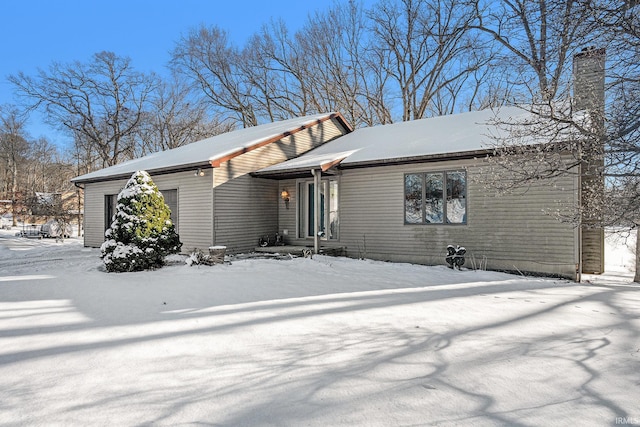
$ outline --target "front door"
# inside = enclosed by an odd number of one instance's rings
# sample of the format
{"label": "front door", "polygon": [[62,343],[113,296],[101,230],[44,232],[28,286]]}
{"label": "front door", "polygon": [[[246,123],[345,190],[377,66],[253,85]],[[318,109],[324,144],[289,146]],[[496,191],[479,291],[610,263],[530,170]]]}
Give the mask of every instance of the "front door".
{"label": "front door", "polygon": [[[321,238],[325,240],[336,240],[338,237],[338,181],[335,179],[323,179],[320,184],[319,210],[319,230]],[[315,185],[313,181],[303,181],[299,183],[298,188],[301,203],[299,204],[298,219],[299,226],[298,233],[298,237],[303,238],[313,238],[315,227],[315,211],[316,207],[315,190]]]}

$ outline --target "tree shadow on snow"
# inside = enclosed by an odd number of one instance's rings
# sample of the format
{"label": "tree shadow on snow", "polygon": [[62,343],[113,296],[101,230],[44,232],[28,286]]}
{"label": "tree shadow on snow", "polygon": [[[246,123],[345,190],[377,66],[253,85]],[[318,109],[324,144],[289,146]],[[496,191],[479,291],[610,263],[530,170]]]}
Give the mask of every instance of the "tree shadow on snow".
{"label": "tree shadow on snow", "polygon": [[[262,362],[260,351],[229,355],[198,367],[187,367],[203,373],[169,386],[166,393],[138,392],[135,399],[158,408],[153,423],[174,423],[178,414],[197,413],[203,424],[217,418],[224,425],[277,424],[301,425],[341,419],[349,423],[366,423],[377,412],[402,425],[487,422],[497,424],[530,425],[557,406],[573,405],[596,409],[613,417],[637,416],[628,405],[607,394],[601,383],[609,368],[605,357],[640,340],[638,324],[639,289],[627,287],[588,287],[561,281],[537,279],[526,280],[506,275],[494,282],[456,283],[439,286],[401,285],[384,289],[384,283],[337,293],[334,288],[275,293],[267,289],[244,299],[220,286],[186,285],[184,296],[162,286],[152,294],[154,275],[137,276],[132,274],[85,288],[53,279],[4,282],[0,302],[69,301],[36,312],[16,310],[5,313],[19,324],[0,331],[2,338],[51,335],[52,341],[35,349],[6,351],[0,354],[0,367],[41,358],[198,337],[205,339],[240,334],[257,327],[272,330],[313,320],[335,322],[331,328],[319,327],[314,331],[282,331],[281,343],[270,344],[271,355]],[[519,384],[524,397],[509,400],[506,396],[519,380],[510,376],[528,373],[508,370],[510,359],[543,371],[537,364],[562,364],[571,374],[561,386],[567,392],[527,399],[526,383]],[[83,314],[89,320],[69,324],[24,326],[32,317],[55,316],[71,307]],[[492,316],[466,319],[449,325],[436,316],[450,308],[487,314],[487,307],[496,307]],[[217,383],[212,367],[239,366],[238,356],[252,368],[237,371],[233,381]],[[87,343],[59,343],[54,338],[60,333],[69,334],[94,330],[101,335]],[[105,333],[111,326],[150,326],[148,333],[117,337]],[[124,392],[90,404],[96,408],[132,398]],[[638,358],[621,373],[638,384]],[[396,312],[424,306],[424,315],[418,318],[413,310],[404,323]],[[557,330],[547,319],[562,319],[565,314],[573,320]],[[579,323],[585,314],[604,319],[601,324]],[[299,278],[282,276],[281,287],[294,286]],[[528,327],[522,337],[514,336],[511,328]],[[145,278],[138,283],[121,283],[123,278]],[[362,323],[346,322],[345,316],[358,316]],[[161,327],[164,323],[187,325],[179,328]],[[377,317],[387,313],[393,316],[386,322]],[[542,378],[532,378],[532,382],[541,388]],[[83,405],[69,407],[70,411],[86,409]],[[489,385],[497,380],[508,389]],[[208,298],[206,291],[224,294]],[[542,325],[537,329],[530,329],[537,321]],[[246,396],[238,406],[238,395]]]}

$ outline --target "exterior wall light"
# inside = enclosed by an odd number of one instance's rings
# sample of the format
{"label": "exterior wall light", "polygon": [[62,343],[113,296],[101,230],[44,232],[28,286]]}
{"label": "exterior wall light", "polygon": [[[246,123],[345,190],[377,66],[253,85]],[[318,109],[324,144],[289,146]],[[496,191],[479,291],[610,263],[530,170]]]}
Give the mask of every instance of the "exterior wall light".
{"label": "exterior wall light", "polygon": [[282,200],[283,200],[287,209],[289,208],[290,195],[288,191],[285,189],[283,189],[280,195]]}
{"label": "exterior wall light", "polygon": [[201,177],[205,175],[204,169],[203,171],[201,168],[198,168],[194,175],[196,176],[200,176]]}

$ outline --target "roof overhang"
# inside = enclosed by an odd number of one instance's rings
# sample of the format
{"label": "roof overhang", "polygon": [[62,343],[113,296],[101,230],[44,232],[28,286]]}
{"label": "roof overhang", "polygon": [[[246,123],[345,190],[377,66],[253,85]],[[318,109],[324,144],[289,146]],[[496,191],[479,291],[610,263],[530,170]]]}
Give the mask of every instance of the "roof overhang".
{"label": "roof overhang", "polygon": [[308,178],[313,176],[313,170],[320,171],[324,174],[329,175],[336,175],[340,173],[340,167],[333,167],[329,169],[313,168],[304,168],[290,169],[283,171],[259,171],[251,173],[250,175],[258,178],[262,178],[280,180],[289,179]]}
{"label": "roof overhang", "polygon": [[348,152],[332,153],[324,155],[312,156],[304,155],[298,158],[287,161],[280,164],[269,167],[253,172],[251,176],[278,179],[298,178],[311,176],[313,170],[328,174],[335,174],[340,163],[350,155],[353,151]]}

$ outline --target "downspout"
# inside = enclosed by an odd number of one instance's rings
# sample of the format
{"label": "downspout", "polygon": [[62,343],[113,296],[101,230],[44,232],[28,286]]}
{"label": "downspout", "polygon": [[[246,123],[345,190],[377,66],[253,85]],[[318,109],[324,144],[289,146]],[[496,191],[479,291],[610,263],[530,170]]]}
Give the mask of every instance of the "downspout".
{"label": "downspout", "polygon": [[320,170],[312,169],[311,171],[314,178],[314,242],[314,253],[317,254],[319,253],[319,238],[320,202],[320,182],[321,172]]}
{"label": "downspout", "polygon": [[84,215],[80,212],[83,211],[82,206],[82,201],[80,195],[80,190],[84,191],[84,187],[81,183],[73,182],[74,186],[79,190],[77,190],[78,202],[78,212],[77,216],[78,228],[78,237],[84,236]]}
{"label": "downspout", "polygon": [[[583,226],[582,219],[582,165],[581,163],[579,167],[578,180],[578,213],[579,211],[578,220],[577,233],[578,237],[577,246],[578,258],[577,275],[576,279],[577,283],[581,283],[582,281],[583,260],[582,247],[582,228]],[[581,152],[579,155],[581,156]]]}
{"label": "downspout", "polygon": [[215,246],[216,244],[217,226],[216,203],[216,167],[211,168],[212,173],[211,182],[211,193],[212,213],[211,211],[212,217],[212,223],[211,244]]}

